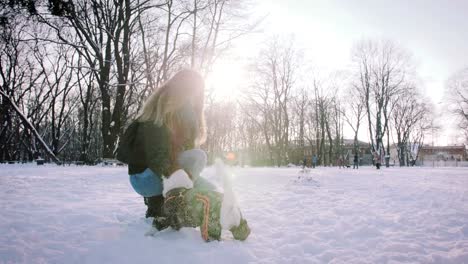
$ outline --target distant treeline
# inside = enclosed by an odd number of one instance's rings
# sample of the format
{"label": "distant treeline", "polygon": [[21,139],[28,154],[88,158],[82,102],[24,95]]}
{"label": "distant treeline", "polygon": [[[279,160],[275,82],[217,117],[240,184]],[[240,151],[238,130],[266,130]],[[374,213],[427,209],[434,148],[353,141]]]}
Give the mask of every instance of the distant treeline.
{"label": "distant treeline", "polygon": [[[0,161],[19,160],[32,160],[38,156],[57,161],[78,161],[91,164],[103,158],[113,158],[121,135],[129,121],[135,117],[148,94],[158,87],[175,72],[184,67],[196,69],[208,78],[218,60],[228,52],[234,41],[253,33],[258,21],[247,15],[245,1],[214,0],[142,1],[118,0],[114,1],[80,0],[39,2],[31,1],[2,1],[3,12],[0,21]],[[388,40],[366,40],[357,42],[352,51],[353,63],[349,69],[324,76],[314,74],[293,41],[285,37],[265,36],[266,40],[250,64],[246,66],[247,79],[240,89],[240,96],[234,99],[218,98],[208,89],[206,95],[207,142],[203,145],[210,157],[221,156],[228,152],[239,153],[246,165],[281,165],[300,162],[307,147],[317,154],[320,164],[333,164],[344,152],[344,127],[350,127],[355,144],[354,152],[358,151],[358,135],[363,129],[368,133],[371,151],[386,155],[393,143],[397,144],[400,162],[404,164],[413,153],[408,146],[422,143],[425,134],[432,129],[432,109],[419,86],[410,53]]]}

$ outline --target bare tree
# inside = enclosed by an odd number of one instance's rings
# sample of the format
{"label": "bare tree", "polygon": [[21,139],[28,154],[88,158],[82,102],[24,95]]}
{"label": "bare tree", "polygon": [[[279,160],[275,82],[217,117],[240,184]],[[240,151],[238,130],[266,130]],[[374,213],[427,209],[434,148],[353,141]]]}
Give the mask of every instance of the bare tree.
{"label": "bare tree", "polygon": [[[356,68],[355,68],[359,81],[358,87],[365,106],[366,112],[372,151],[380,154],[389,153],[389,125],[390,115],[392,107],[391,103],[393,98],[399,94],[411,69],[410,57],[405,51],[394,44],[393,42],[384,40],[385,41],[361,41],[353,48],[353,58]],[[387,136],[387,149],[384,148],[384,137]]]}
{"label": "bare tree", "polygon": [[[42,109],[42,103],[46,101],[50,96],[50,92],[44,89],[44,82],[42,78],[45,73],[41,70],[37,70],[34,66],[35,62],[29,58],[33,51],[37,49],[39,43],[35,42],[30,45],[24,41],[28,25],[22,18],[17,17],[14,22],[5,24],[1,27],[0,38],[1,51],[0,52],[0,87],[2,120],[0,120],[2,124],[1,134],[3,134],[2,151],[2,159],[15,159],[19,156],[8,152],[11,150],[19,151],[20,143],[29,153],[29,160],[37,152],[35,141],[54,161],[60,162],[43,138],[41,134],[36,129],[47,113],[47,110]],[[12,148],[11,141],[17,139],[17,146]],[[19,124],[23,125],[24,129],[20,130]],[[27,106],[24,102],[28,99]],[[15,119],[19,120],[15,125]]]}
{"label": "bare tree", "polygon": [[247,1],[211,0],[193,0],[192,17],[191,63],[191,67],[198,69],[206,76],[208,76],[213,66],[218,58],[228,51],[233,41],[243,36],[252,32],[258,25],[261,20],[255,21],[250,21],[247,11],[249,8]]}
{"label": "bare tree", "polygon": [[354,85],[349,87],[346,93],[345,107],[343,113],[344,119],[348,125],[352,130],[354,134],[353,138],[354,144],[353,142],[354,148],[354,154],[357,154],[359,151],[359,145],[358,138],[359,130],[361,126],[361,122],[365,115],[365,105],[359,93],[359,91]]}
{"label": "bare tree", "polygon": [[[411,85],[405,89],[405,90],[399,97],[395,99],[395,107],[392,116],[397,142],[396,141],[398,155],[400,166],[411,165],[407,162],[410,158],[412,159],[411,155],[412,145],[416,142],[411,142],[411,135],[424,136],[418,133],[413,131],[417,129],[417,125],[426,117],[428,110],[424,101],[420,99],[422,97],[416,93],[415,89]],[[416,143],[421,144],[421,141]],[[420,141],[421,139],[416,140]]]}
{"label": "bare tree", "polygon": [[424,113],[424,117],[419,120],[413,127],[410,133],[410,149],[407,156],[414,162],[410,165],[416,165],[416,160],[417,162],[419,156],[420,150],[424,143],[426,138],[427,133],[431,132],[435,133],[433,132],[440,129],[440,127],[434,124],[434,114],[431,107],[426,106],[426,112]]}
{"label": "bare tree", "polygon": [[449,100],[450,104],[449,109],[458,119],[458,127],[464,132],[465,138],[468,142],[468,67],[455,74],[449,79],[446,90],[446,96]]}
{"label": "bare tree", "polygon": [[69,46],[59,45],[50,45],[50,44],[36,49],[35,54],[36,60],[41,70],[44,74],[44,85],[43,90],[47,90],[50,93],[47,108],[44,101],[39,105],[38,109],[44,108],[49,116],[46,117],[48,121],[45,129],[49,135],[51,148],[56,156],[64,149],[70,140],[70,129],[63,129],[71,117],[77,101],[72,97],[72,92],[76,85],[79,79],[75,78],[72,65],[75,55],[73,51]]}
{"label": "bare tree", "polygon": [[[26,158],[31,160],[36,153],[41,152],[41,143],[49,143],[51,152],[68,160],[78,159],[89,164],[100,157],[112,158],[115,146],[128,120],[133,119],[149,93],[182,67],[189,65],[208,76],[216,60],[228,50],[234,40],[250,32],[255,23],[246,22],[246,9],[243,1],[213,0],[173,0],[169,1],[139,0],[97,1],[78,0],[66,1],[59,0],[41,1],[14,0],[0,3],[2,8],[8,9],[0,14],[0,24],[6,28],[14,26],[16,31],[22,32],[20,37],[3,30],[4,44],[1,55],[2,89],[5,95],[1,97],[0,155],[2,160]],[[236,148],[236,139],[244,137],[237,130],[237,121],[251,129],[253,122],[242,121],[232,112],[230,122],[223,123],[219,112],[233,107],[233,103],[214,102],[207,106],[207,114],[210,118],[212,140],[211,149],[218,151]],[[258,146],[255,151],[261,149],[260,139],[253,132],[244,142],[251,141]],[[22,40],[16,43],[12,39]]]}
{"label": "bare tree", "polygon": [[[137,23],[136,17],[141,15],[142,9],[148,9],[148,1],[138,3],[127,0],[120,0],[112,2],[88,1],[82,0],[78,1],[55,1],[52,10],[52,16],[44,15],[40,16],[41,20],[55,31],[59,42],[69,45],[74,48],[85,60],[98,84],[100,95],[102,110],[101,132],[103,141],[103,156],[107,158],[113,157],[118,136],[121,132],[121,128],[125,119],[123,115],[125,106],[125,94],[128,87],[128,80],[130,69],[130,59],[131,47],[130,42]],[[115,79],[112,78],[115,72]]]}
{"label": "bare tree", "polygon": [[325,165],[330,164],[330,160],[325,159],[328,157],[325,154],[325,140],[326,126],[328,103],[328,99],[326,95],[323,90],[323,86],[321,82],[314,80],[314,105],[315,111],[310,113],[311,114],[310,119],[315,121],[315,125],[312,127],[315,127],[315,138],[316,152],[319,164]]}
{"label": "bare tree", "polygon": [[80,81],[77,83],[80,106],[78,107],[79,131],[80,142],[79,147],[79,160],[85,163],[91,163],[91,157],[89,149],[91,143],[93,132],[97,129],[96,115],[100,113],[98,109],[99,103],[97,94],[97,89],[95,89],[95,75],[90,72],[86,67],[82,67],[82,57],[79,57],[76,62],[76,67],[74,70],[77,77]]}
{"label": "bare tree", "polygon": [[341,156],[342,140],[342,132],[343,126],[342,111],[340,103],[338,99],[338,86],[334,79],[336,77],[334,73],[323,80],[315,79],[313,84],[314,86],[314,97],[309,111],[307,123],[309,132],[307,134],[307,139],[311,145],[314,144],[314,152],[317,156],[319,164],[326,166],[332,165],[337,158]]}
{"label": "bare tree", "polygon": [[204,146],[209,155],[209,160],[213,161],[214,157],[222,156],[225,151],[231,151],[235,150],[236,124],[236,107],[235,102],[217,102],[215,103],[209,103],[206,112],[206,125],[210,128],[207,132],[207,140]]}
{"label": "bare tree", "polygon": [[262,50],[254,66],[255,78],[250,90],[246,99],[253,105],[257,106],[257,111],[262,114],[257,122],[263,131],[267,145],[271,154],[270,157],[275,160],[276,165],[280,166],[288,161],[287,153],[289,144],[290,116],[291,92],[296,78],[298,63],[298,53],[295,49],[292,42],[286,43],[282,43],[277,38],[267,44],[266,48]]}
{"label": "bare tree", "polygon": [[295,115],[295,124],[291,127],[296,127],[298,130],[296,134],[297,142],[301,156],[296,158],[302,159],[302,155],[303,155],[305,150],[306,130],[306,125],[307,113],[310,107],[310,101],[307,90],[303,88],[299,90],[295,97],[293,99],[293,119]]}

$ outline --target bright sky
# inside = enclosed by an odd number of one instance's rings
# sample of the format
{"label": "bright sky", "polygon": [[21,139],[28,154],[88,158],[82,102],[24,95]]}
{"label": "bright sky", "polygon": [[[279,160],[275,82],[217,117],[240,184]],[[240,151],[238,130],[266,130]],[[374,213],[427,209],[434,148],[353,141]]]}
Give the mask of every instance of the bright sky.
{"label": "bright sky", "polygon": [[[242,68],[247,61],[246,57],[253,56],[258,50],[258,45],[267,35],[294,35],[297,46],[305,51],[308,60],[322,71],[329,72],[346,68],[350,61],[350,52],[353,44],[364,38],[378,39],[383,38],[392,40],[413,53],[419,75],[428,94],[436,105],[441,101],[445,82],[449,76],[464,67],[468,66],[468,1],[464,0],[396,0],[390,1],[368,0],[258,0],[256,16],[263,14],[268,15],[261,27],[263,32],[238,41],[236,48],[232,55],[221,61],[215,71],[213,84],[223,82],[222,94],[233,94],[243,80]],[[451,137],[447,131],[445,137]],[[447,139],[446,143],[452,143]]]}

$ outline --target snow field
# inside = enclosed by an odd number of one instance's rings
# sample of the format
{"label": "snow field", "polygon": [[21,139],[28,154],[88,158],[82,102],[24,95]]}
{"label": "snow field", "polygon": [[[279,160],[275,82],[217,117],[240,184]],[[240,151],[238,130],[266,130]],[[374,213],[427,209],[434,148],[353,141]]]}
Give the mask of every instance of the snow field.
{"label": "snow field", "polygon": [[[297,263],[468,263],[468,169],[459,168],[391,168],[378,171],[369,167],[358,169],[318,168],[302,174],[299,168],[233,168],[233,185],[244,216],[253,231],[246,242],[235,241],[229,232],[223,233],[223,241],[206,243],[201,239],[199,230],[186,228],[178,232],[169,229],[152,236],[143,236],[151,224],[151,219],[144,219],[145,207],[142,200],[131,188],[125,168],[103,167],[67,167],[0,164],[0,263]],[[221,183],[211,167],[201,174],[220,185]]]}

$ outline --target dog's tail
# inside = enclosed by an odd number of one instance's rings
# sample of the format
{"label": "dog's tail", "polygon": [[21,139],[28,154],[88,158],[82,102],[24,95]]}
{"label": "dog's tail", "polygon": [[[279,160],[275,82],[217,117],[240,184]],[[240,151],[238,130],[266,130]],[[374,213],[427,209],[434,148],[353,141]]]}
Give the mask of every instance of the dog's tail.
{"label": "dog's tail", "polygon": [[220,217],[221,225],[223,229],[228,230],[233,227],[239,225],[241,220],[241,215],[235,194],[234,193],[232,187],[232,181],[231,176],[224,164],[220,159],[216,159],[215,164],[216,173],[223,179],[224,194],[221,209],[221,213]]}

